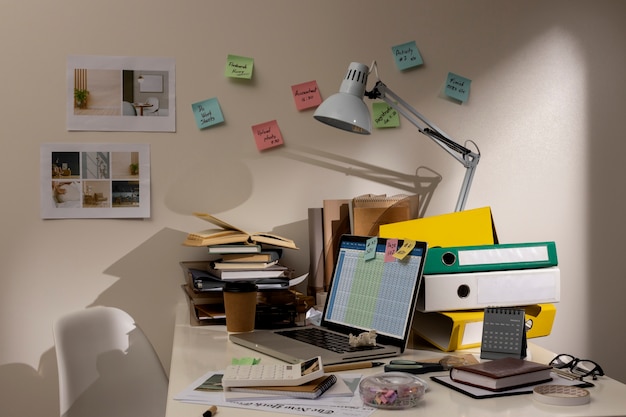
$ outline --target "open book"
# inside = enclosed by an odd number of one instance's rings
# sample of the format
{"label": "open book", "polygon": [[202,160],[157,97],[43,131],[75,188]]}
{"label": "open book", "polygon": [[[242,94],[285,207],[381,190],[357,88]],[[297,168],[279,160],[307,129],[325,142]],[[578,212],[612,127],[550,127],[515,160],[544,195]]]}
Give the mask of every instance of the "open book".
{"label": "open book", "polygon": [[287,248],[298,249],[294,241],[277,235],[265,232],[258,232],[250,233],[206,213],[195,212],[194,215],[199,218],[207,221],[218,227],[188,234],[186,240],[182,243],[187,246],[208,246],[220,244],[238,243],[245,244],[265,244]]}

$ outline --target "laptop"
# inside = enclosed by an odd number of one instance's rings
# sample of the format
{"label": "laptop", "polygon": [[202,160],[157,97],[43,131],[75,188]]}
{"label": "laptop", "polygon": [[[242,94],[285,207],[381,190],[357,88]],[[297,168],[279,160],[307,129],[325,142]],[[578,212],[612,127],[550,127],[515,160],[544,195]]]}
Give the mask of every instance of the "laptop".
{"label": "laptop", "polygon": [[[427,247],[427,243],[418,241],[409,253],[401,260],[392,254],[403,246],[403,240],[378,238],[350,235],[344,235],[340,238],[337,261],[327,297],[320,326],[307,326],[287,329],[257,330],[247,333],[232,334],[228,337],[232,342],[290,363],[297,363],[320,355],[324,365],[364,361],[396,356],[405,350],[410,333],[414,310],[421,282]],[[349,335],[357,336],[372,330],[376,331],[376,346],[350,346]]]}

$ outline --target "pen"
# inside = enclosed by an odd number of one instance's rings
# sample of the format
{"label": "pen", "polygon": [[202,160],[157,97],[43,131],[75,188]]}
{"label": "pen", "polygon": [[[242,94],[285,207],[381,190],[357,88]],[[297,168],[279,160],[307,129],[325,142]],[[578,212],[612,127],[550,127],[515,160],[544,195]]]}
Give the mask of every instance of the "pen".
{"label": "pen", "polygon": [[383,362],[373,362],[369,361],[367,362],[358,362],[342,364],[324,366],[324,372],[335,372],[349,370],[369,368],[376,367],[380,366],[384,364]]}
{"label": "pen", "polygon": [[217,411],[217,407],[213,405],[211,406],[210,406],[208,410],[203,413],[203,417],[211,417],[215,415]]}

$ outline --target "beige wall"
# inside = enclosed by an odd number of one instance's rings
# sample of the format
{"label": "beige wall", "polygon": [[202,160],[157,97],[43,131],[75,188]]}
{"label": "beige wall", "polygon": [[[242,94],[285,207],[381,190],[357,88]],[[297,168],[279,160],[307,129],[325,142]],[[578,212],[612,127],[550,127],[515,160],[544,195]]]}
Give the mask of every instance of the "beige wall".
{"label": "beige wall", "polygon": [[[350,61],[377,62],[382,80],[458,141],[475,140],[483,154],[466,208],[491,206],[501,242],[556,240],[562,273],[562,297],[552,335],[537,342],[553,350],[595,359],[613,376],[626,382],[626,365],[623,360],[626,277],[620,265],[626,244],[622,205],[626,194],[623,184],[623,129],[626,55],[624,51],[626,2],[616,1],[347,1],[245,0],[241,2],[205,0],[169,1],[6,1],[0,18],[0,50],[3,56],[0,136],[3,222],[0,246],[0,414],[4,416],[57,416],[57,380],[51,324],[60,314],[94,305],[114,305],[130,311],[151,338],[164,364],[169,367],[174,306],[182,299],[179,261],[204,258],[205,250],[180,247],[185,233],[207,226],[189,214],[193,211],[208,211],[250,230],[272,230],[294,238],[303,249],[289,257],[300,272],[308,270],[307,208],[320,206],[324,198],[348,198],[365,193],[395,193],[408,191],[364,176],[412,176],[418,166],[434,170],[443,177],[425,214],[452,212],[463,173],[463,168],[404,121],[398,130],[379,130],[369,137],[351,136],[313,121],[311,111],[296,111],[289,86],[316,79],[325,98],[336,90]],[[51,142],[92,143],[147,143],[151,145],[152,217],[146,220],[40,220],[39,215],[39,146]],[[177,133],[67,132],[65,124],[65,59],[75,55],[172,56],[176,61]],[[218,97],[227,122],[210,130],[197,130],[190,104],[213,97]],[[250,126],[276,118],[287,145],[261,154],[255,148]],[[390,47],[415,39],[426,62],[420,69],[401,72],[394,67]],[[472,79],[470,101],[460,106],[440,97],[448,70]],[[227,54],[254,57],[254,80],[241,83],[223,76]]]}

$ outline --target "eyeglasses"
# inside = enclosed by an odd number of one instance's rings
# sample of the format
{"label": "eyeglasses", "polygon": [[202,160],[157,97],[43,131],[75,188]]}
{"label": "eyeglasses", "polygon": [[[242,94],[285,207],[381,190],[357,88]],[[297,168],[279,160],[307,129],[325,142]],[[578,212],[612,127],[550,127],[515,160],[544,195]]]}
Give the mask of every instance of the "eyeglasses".
{"label": "eyeglasses", "polygon": [[596,380],[598,376],[604,376],[604,372],[600,365],[591,360],[585,359],[580,359],[568,354],[559,354],[548,364],[551,366],[558,369],[566,369],[580,379],[588,376],[592,376],[593,380]]}

